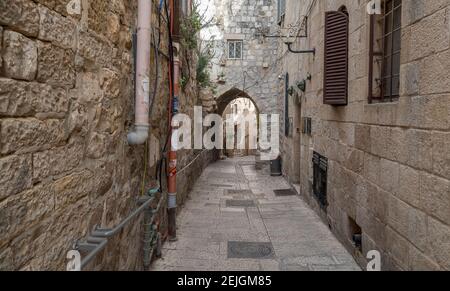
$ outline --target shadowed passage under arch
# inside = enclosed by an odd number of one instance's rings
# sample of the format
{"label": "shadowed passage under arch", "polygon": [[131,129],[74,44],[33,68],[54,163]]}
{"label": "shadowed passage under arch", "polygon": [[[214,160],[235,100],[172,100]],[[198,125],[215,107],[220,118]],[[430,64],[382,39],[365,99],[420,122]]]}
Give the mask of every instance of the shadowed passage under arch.
{"label": "shadowed passage under arch", "polygon": [[256,112],[259,113],[259,109],[258,105],[252,97],[250,96],[245,92],[241,90],[236,88],[232,88],[217,98],[218,113],[219,115],[223,115],[228,105],[234,100],[240,98],[247,98],[251,100],[255,106],[256,108]]}

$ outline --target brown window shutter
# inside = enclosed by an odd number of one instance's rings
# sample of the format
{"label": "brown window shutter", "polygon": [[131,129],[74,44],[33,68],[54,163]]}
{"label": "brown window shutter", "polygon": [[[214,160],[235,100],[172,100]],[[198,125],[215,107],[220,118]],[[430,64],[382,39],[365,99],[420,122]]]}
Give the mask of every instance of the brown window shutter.
{"label": "brown window shutter", "polygon": [[349,33],[349,18],[347,13],[336,11],[326,13],[325,26],[324,73],[324,104],[335,105],[348,105],[348,55]]}

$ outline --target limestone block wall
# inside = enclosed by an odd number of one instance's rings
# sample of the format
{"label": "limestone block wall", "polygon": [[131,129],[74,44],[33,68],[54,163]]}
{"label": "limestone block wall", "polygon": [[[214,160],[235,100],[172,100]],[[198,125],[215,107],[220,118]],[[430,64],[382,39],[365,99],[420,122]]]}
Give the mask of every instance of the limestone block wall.
{"label": "limestone block wall", "polygon": [[[277,56],[278,48],[276,39],[263,37],[263,35],[275,34],[277,18],[276,9],[277,4],[276,0],[260,0],[254,1],[232,0],[228,1],[210,0],[208,6],[217,24],[207,36],[207,40],[212,40],[215,55],[212,62],[211,77],[217,86],[215,97],[218,98],[233,88],[243,91],[253,100],[261,113],[277,113],[276,102],[279,66],[281,64]],[[228,40],[238,40],[243,42],[243,50],[242,59],[234,60],[228,58]]]}
{"label": "limestone block wall", "polygon": [[[302,195],[320,214],[336,235],[354,254],[360,263],[365,266],[364,258],[369,250],[381,251],[383,270],[450,270],[450,94],[449,64],[450,44],[450,1],[411,1],[403,0],[400,99],[392,103],[368,104],[369,16],[366,11],[367,1],[307,1],[287,0],[286,23],[292,23],[300,15],[305,15],[313,2],[308,25],[309,38],[298,40],[296,46],[300,48],[317,48],[317,56],[288,54],[284,61],[283,73],[290,72],[292,82],[304,79],[309,72],[313,79],[307,83],[306,93],[301,94],[301,106],[290,106],[289,116],[294,118],[309,117],[313,119],[311,136],[303,134],[283,139],[284,172],[291,181],[300,181]],[[350,19],[349,58],[349,105],[344,107],[334,107],[323,104],[323,65],[324,21],[325,11],[338,10],[343,4],[347,7]],[[328,186],[328,212],[321,210],[312,195],[313,168],[311,159],[314,150],[329,159]],[[362,254],[355,250],[351,241],[352,219],[361,227],[363,234]],[[283,107],[284,94],[280,93],[279,108]],[[294,172],[297,166],[300,172]]]}
{"label": "limestone block wall", "polygon": [[[155,169],[167,136],[167,106],[169,94],[167,80],[167,26],[163,18],[161,25],[161,51],[159,61],[158,90],[151,114],[151,138],[147,146],[131,147],[127,144],[126,134],[134,122],[134,98],[132,33],[135,29],[137,2],[133,0],[81,0],[81,14],[69,14],[67,8],[68,0],[1,0],[0,5],[0,244],[0,270],[66,270],[66,254],[77,240],[85,238],[94,226],[113,227],[128,215],[135,207],[142,190],[154,177]],[[111,241],[89,268],[108,270],[142,270],[142,217],[133,222]],[[211,152],[202,155],[198,162],[183,174],[191,179],[180,177],[179,185],[181,202],[197,176],[190,173],[201,171],[205,164],[214,159]],[[195,85],[191,82],[180,98],[181,109],[188,112],[198,98]],[[180,166],[187,164],[196,153],[189,151],[180,153]],[[159,219],[161,234],[165,235],[165,210]],[[151,90],[155,76],[155,58],[153,53]],[[154,1],[154,26],[158,25],[156,4],[160,1]]]}

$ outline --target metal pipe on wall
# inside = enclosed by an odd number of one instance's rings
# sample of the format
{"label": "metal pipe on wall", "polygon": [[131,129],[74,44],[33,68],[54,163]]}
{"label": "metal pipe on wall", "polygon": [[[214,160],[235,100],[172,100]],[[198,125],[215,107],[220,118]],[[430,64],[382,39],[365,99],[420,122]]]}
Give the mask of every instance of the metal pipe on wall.
{"label": "metal pipe on wall", "polygon": [[125,225],[127,225],[129,222],[140,214],[151,205],[155,199],[154,197],[151,198],[146,200],[140,207],[133,211],[130,215],[114,228],[110,229],[95,228],[92,234],[92,236],[96,237],[105,238],[109,238],[115,235],[123,229]]}
{"label": "metal pipe on wall", "polygon": [[[173,241],[177,239],[176,228],[176,221],[177,199],[177,189],[176,185],[177,181],[177,154],[174,149],[174,145],[171,144],[169,154],[169,166],[168,189],[168,211],[169,233],[169,240]],[[180,89],[180,85],[179,81],[180,77],[180,70],[179,49],[180,47],[178,43],[173,43],[173,48],[174,70],[173,74],[174,78],[173,90],[174,95],[174,99],[172,102],[172,113],[174,114],[178,111],[177,104],[179,99]],[[172,128],[170,132],[173,132]]]}
{"label": "metal pipe on wall", "polygon": [[150,206],[155,200],[155,196],[151,196],[143,198],[138,203],[142,204],[135,210],[126,218],[115,227],[111,229],[107,229],[95,228],[93,231],[84,242],[77,242],[75,249],[89,253],[81,260],[81,269],[84,269],[101,251],[105,249],[109,241],[109,239],[116,235],[129,223],[139,215],[147,210],[150,215],[146,221],[147,225],[153,226],[155,222],[158,214],[162,206],[164,199],[161,198],[156,209],[151,209]]}
{"label": "metal pipe on wall", "polygon": [[138,0],[138,16],[137,39],[136,75],[135,80],[136,84],[135,101],[135,126],[134,131],[129,132],[128,137],[129,144],[134,145],[144,144],[147,140],[149,135],[149,126],[150,84],[150,62],[151,40],[151,28],[152,6],[152,0]]}

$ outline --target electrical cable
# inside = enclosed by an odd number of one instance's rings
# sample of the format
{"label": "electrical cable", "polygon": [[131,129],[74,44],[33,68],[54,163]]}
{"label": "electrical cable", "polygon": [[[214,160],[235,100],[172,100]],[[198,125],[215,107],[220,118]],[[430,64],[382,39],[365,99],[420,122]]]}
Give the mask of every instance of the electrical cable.
{"label": "electrical cable", "polygon": [[[167,23],[168,29],[168,34],[169,42],[168,40],[169,60],[169,70],[168,74],[169,88],[168,114],[168,133],[166,141],[164,148],[163,155],[166,151],[170,139],[171,133],[172,110],[172,103],[174,96],[174,90],[173,86],[174,82],[174,73],[173,75],[174,70],[173,47],[173,37],[172,39],[173,28],[172,24],[173,20],[173,15],[169,15],[169,9],[167,4],[167,0],[165,0],[165,10],[168,21]],[[171,1],[173,0],[168,0]]]}
{"label": "electrical cable", "polygon": [[[155,180],[159,181],[160,190],[162,193],[163,187],[162,178],[163,166],[166,165],[166,175],[167,173],[167,163],[165,155],[170,134],[168,134],[168,137],[165,142],[161,152],[161,158],[158,162],[155,169]],[[169,31],[170,35],[170,20],[167,9],[167,4],[166,0],[161,0],[159,4],[158,11],[158,40],[157,45],[158,46],[154,45],[155,49],[155,54],[159,54],[160,50],[161,38],[161,21],[163,16],[162,13],[163,6],[167,16],[167,24]],[[171,45],[171,41],[169,41],[169,62],[171,61],[170,55],[173,55],[170,53],[171,49],[170,47]],[[157,66],[157,71],[159,76],[159,59],[158,57]],[[170,75],[169,71],[169,87],[171,86]],[[158,76],[156,76],[156,80],[158,80]]]}
{"label": "electrical cable", "polygon": [[[281,62],[287,54],[287,52],[286,51],[283,55],[276,59],[276,61],[271,65],[272,69],[268,70],[270,71],[265,72],[265,74],[251,85],[247,86],[249,87],[244,87],[244,89],[242,92],[244,92],[256,86],[262,81],[266,79],[270,74],[271,72],[272,74],[277,66],[278,66],[279,62]],[[240,94],[242,93],[240,92],[235,95],[234,95],[232,99],[239,97]],[[240,82],[239,83],[235,83],[232,87],[236,88],[239,86]],[[248,76],[251,77],[250,76],[247,72],[247,76]],[[256,79],[252,78],[251,79],[255,80]]]}
{"label": "electrical cable", "polygon": [[159,39],[157,44],[156,42],[154,29],[152,35],[155,58],[155,79],[154,84],[153,91],[149,112],[152,113],[158,89],[159,73],[159,45],[160,41]]}
{"label": "electrical cable", "polygon": [[[157,94],[158,89],[159,73],[159,50],[161,38],[161,32],[159,29],[158,37],[158,41],[156,41],[155,33],[155,29],[152,29],[152,45],[154,49],[155,61],[155,78],[152,95],[151,102],[149,109],[150,114],[152,112]],[[148,151],[149,144],[147,139],[145,143],[144,158],[144,172],[142,180],[141,191],[141,195],[145,195],[145,180],[147,175],[148,159],[149,154]],[[159,17],[158,16],[159,27],[160,29],[161,19],[161,15],[162,14],[158,13]],[[161,1],[159,7],[159,13],[161,10],[162,0]],[[158,174],[157,172],[154,178],[157,178]],[[160,184],[160,190],[161,188],[161,182]]]}
{"label": "electrical cable", "polygon": [[[158,38],[156,41],[156,33],[154,28],[152,32],[152,36],[153,42],[152,40],[155,56],[155,66],[156,64],[155,73],[155,79],[153,95],[151,107],[150,112],[152,112],[155,101],[157,95],[159,79],[159,68],[160,62],[159,58],[161,39],[161,22],[162,16],[161,11],[164,0],[161,0],[159,4],[158,11]],[[162,192],[162,160],[159,160],[155,168],[155,180],[159,182],[159,191]]]}
{"label": "electrical cable", "polygon": [[141,191],[141,196],[144,196],[145,194],[145,182],[147,174],[148,154],[148,139],[145,143],[144,158],[144,171],[142,180]]}
{"label": "electrical cable", "polygon": [[[165,141],[164,146],[161,152],[162,156],[157,167],[157,174],[160,184],[161,189],[162,191],[162,173],[164,168],[167,177],[167,159],[166,155],[167,148],[170,140],[171,134],[171,128],[172,112],[171,108],[173,95],[173,88],[174,78],[172,73],[174,69],[173,64],[173,54],[172,31],[172,24],[173,16],[169,15],[168,5],[167,4],[167,0],[163,0],[160,2],[164,1],[164,7],[167,19],[167,24],[169,40],[168,42],[169,56],[169,70],[168,75],[169,87],[169,91],[168,114],[168,132],[167,137]],[[159,177],[158,175],[159,170]]]}
{"label": "electrical cable", "polygon": [[315,3],[318,1],[316,0],[312,0],[307,12],[306,14],[307,18],[311,13]]}

